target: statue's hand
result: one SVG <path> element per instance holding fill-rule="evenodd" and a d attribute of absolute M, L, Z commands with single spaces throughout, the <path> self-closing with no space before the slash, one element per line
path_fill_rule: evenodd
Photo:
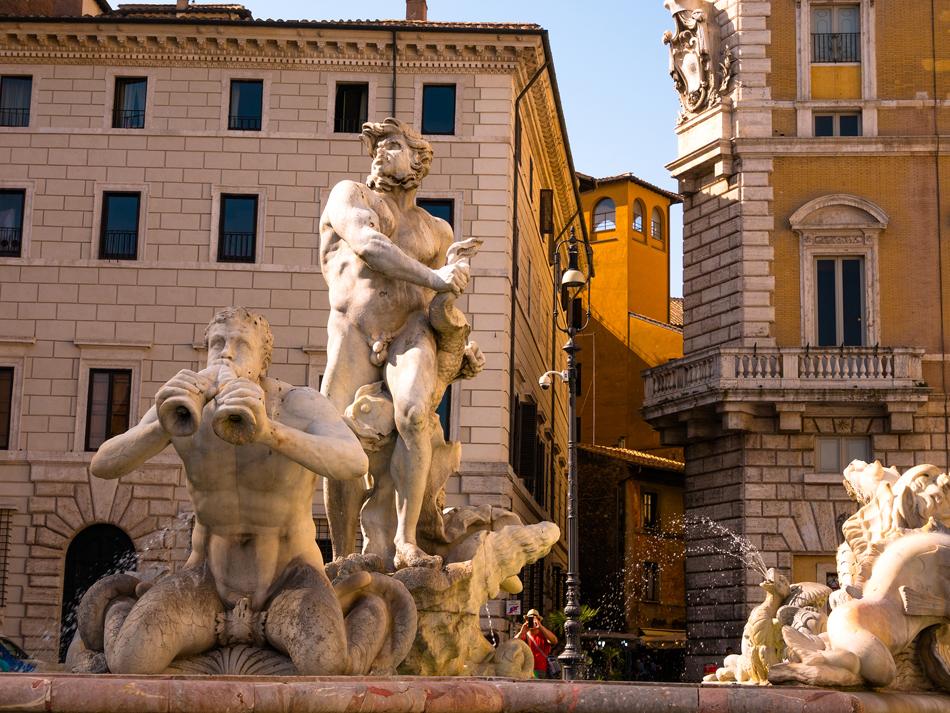
<path fill-rule="evenodd" d="M 221 386 L 216 398 L 217 407 L 219 411 L 223 409 L 238 411 L 244 411 L 249 414 L 255 426 L 251 441 L 258 441 L 262 435 L 269 431 L 270 420 L 266 412 L 264 391 L 258 383 L 244 378 L 236 378 Z"/>
<path fill-rule="evenodd" d="M 168 381 L 156 394 L 156 408 L 160 411 L 164 402 L 170 398 L 183 397 L 193 399 L 202 406 L 215 395 L 216 384 L 208 377 L 190 370 L 185 369 L 180 371 Z"/>
<path fill-rule="evenodd" d="M 433 271 L 434 277 L 434 281 L 433 288 L 438 292 L 452 292 L 457 295 L 462 293 L 467 286 L 470 276 L 470 267 L 467 262 L 460 262 L 458 263 L 448 264 L 443 267 Z"/>

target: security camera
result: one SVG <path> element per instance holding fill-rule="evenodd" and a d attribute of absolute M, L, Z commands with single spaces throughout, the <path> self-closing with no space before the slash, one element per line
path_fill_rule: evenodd
<path fill-rule="evenodd" d="M 553 383 L 553 380 L 551 376 L 551 372 L 547 372 L 539 378 L 539 383 L 540 387 L 544 390 L 550 389 Z"/>

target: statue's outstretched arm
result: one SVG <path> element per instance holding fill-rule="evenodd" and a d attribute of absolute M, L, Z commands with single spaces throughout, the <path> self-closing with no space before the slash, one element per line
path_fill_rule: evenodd
<path fill-rule="evenodd" d="M 153 405 L 137 425 L 127 431 L 112 438 L 102 444 L 92 459 L 89 472 L 98 477 L 108 479 L 115 479 L 138 468 L 169 445 L 170 437 L 159 424 L 156 409 Z"/>
<path fill-rule="evenodd" d="M 346 425 L 331 403 L 314 389 L 293 389 L 285 398 L 284 407 L 287 411 L 311 419 L 309 424 L 304 431 L 271 419 L 259 441 L 318 475 L 336 480 L 348 480 L 363 476 L 368 470 L 368 460 L 358 439 Z"/>
<path fill-rule="evenodd" d="M 332 228 L 370 268 L 388 277 L 405 281 L 440 292 L 454 290 L 453 282 L 439 271 L 432 269 L 403 252 L 389 237 L 380 232 L 380 218 L 367 204 L 357 185 L 352 183 L 341 183 L 334 188 L 328 200 L 324 221 L 329 223 Z"/>

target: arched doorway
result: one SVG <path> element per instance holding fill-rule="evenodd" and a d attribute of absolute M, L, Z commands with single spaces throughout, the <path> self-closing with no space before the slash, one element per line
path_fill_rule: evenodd
<path fill-rule="evenodd" d="M 130 537 L 118 527 L 107 524 L 94 524 L 79 532 L 68 547 L 65 560 L 59 657 L 60 662 L 65 660 L 66 653 L 76 630 L 75 611 L 82 596 L 90 586 L 107 574 L 135 569 L 137 562 L 135 547 Z"/>

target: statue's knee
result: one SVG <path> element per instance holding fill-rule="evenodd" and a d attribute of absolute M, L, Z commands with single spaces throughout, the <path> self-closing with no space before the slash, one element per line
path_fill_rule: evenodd
<path fill-rule="evenodd" d="M 403 436 L 410 436 L 421 434 L 424 430 L 429 418 L 429 411 L 421 405 L 415 404 L 397 407 L 395 411 L 395 419 L 397 430 Z"/>

